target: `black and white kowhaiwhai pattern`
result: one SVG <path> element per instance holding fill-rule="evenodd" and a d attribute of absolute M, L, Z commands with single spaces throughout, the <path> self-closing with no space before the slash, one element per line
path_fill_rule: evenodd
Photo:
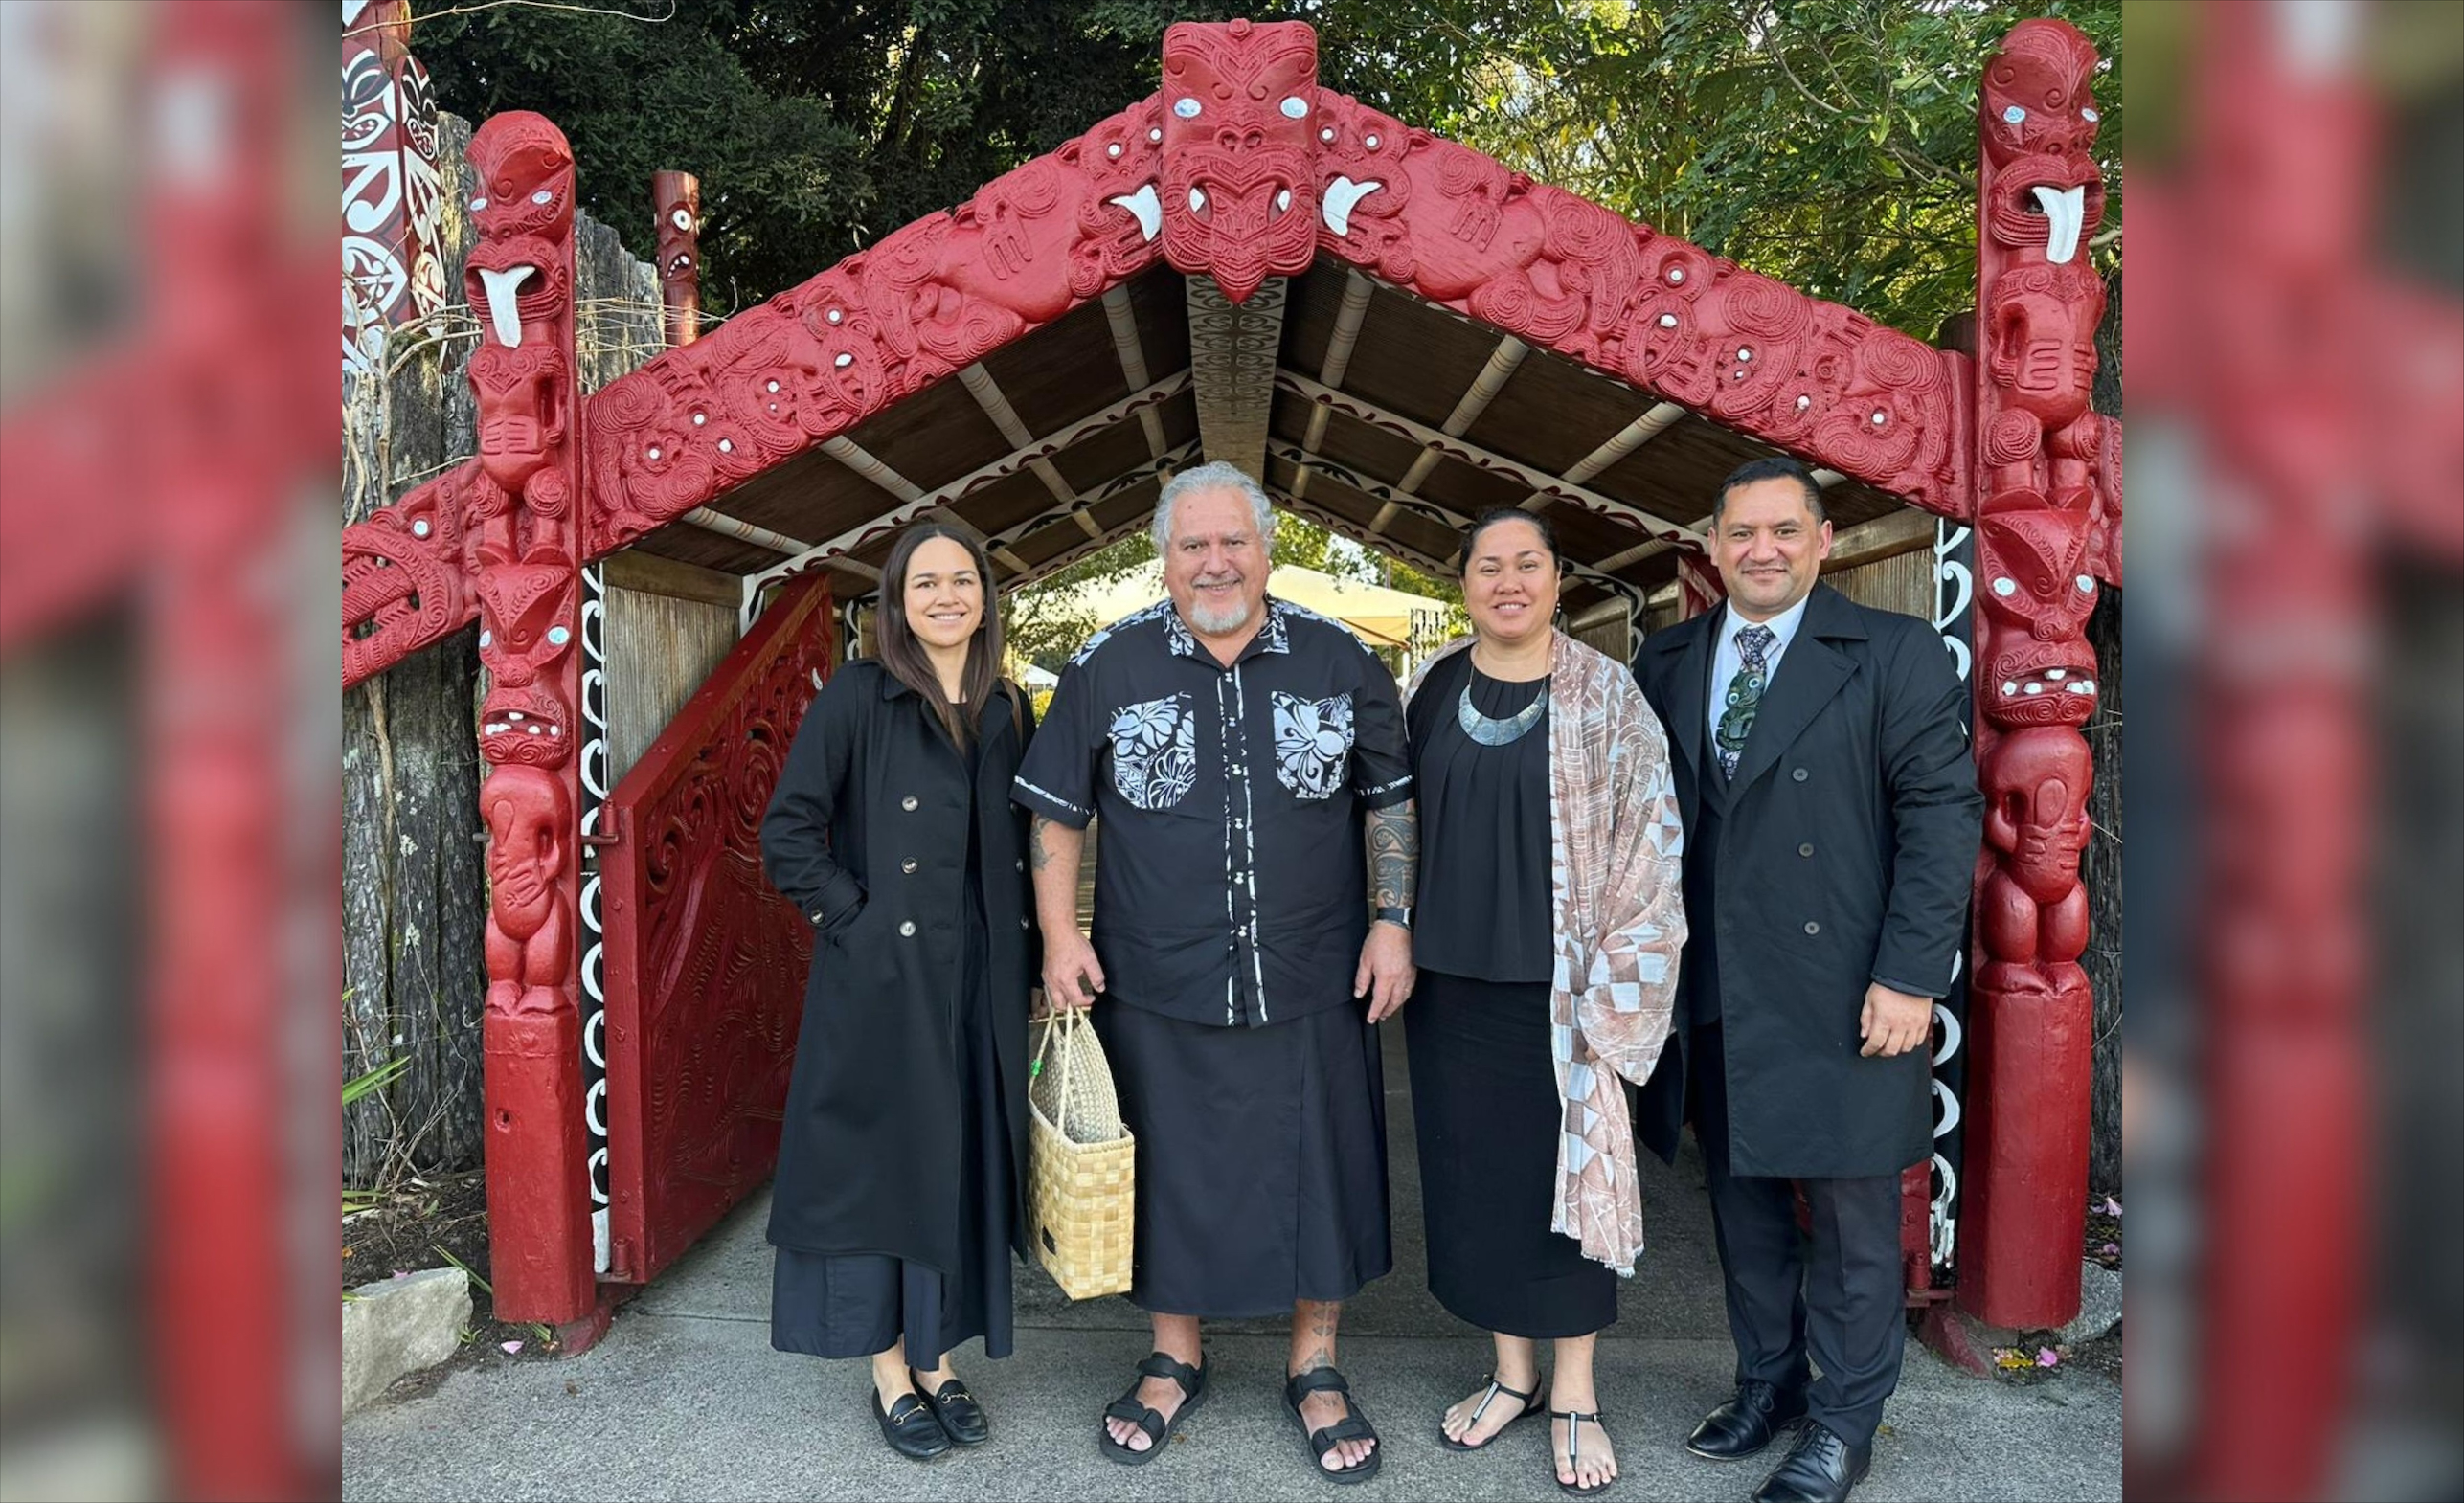
<path fill-rule="evenodd" d="M 1323 699 L 1312 699 L 1277 690 L 1272 696 L 1278 779 L 1302 800 L 1324 800 L 1342 790 L 1354 739 L 1354 715 L 1351 694 L 1345 693 Z"/>
<path fill-rule="evenodd" d="M 1135 808 L 1151 811 L 1168 810 L 1179 804 L 1195 784 L 1196 748 L 1194 703 L 1188 694 L 1175 694 L 1120 707 L 1115 713 L 1108 728 L 1113 750 L 1112 774 L 1117 792 Z"/>

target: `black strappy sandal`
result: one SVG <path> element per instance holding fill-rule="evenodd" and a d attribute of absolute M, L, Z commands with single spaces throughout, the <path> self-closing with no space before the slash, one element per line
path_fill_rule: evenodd
<path fill-rule="evenodd" d="M 1342 1486 L 1366 1482 L 1378 1473 L 1385 1454 L 1381 1439 L 1341 1374 L 1335 1368 L 1322 1366 L 1288 1379 L 1284 1398 L 1285 1405 L 1311 1454 L 1311 1469 L 1325 1480 Z M 1330 1425 L 1312 1431 L 1301 1413 L 1301 1404 L 1310 1393 L 1327 1391 L 1342 1395 L 1347 1409 L 1345 1417 Z M 1365 1461 L 1341 1470 L 1323 1468 L 1323 1457 L 1345 1440 L 1365 1439 L 1377 1444 Z"/>
<path fill-rule="evenodd" d="M 1137 1366 L 1142 1379 L 1104 1411 L 1105 1419 L 1119 1419 L 1135 1424 L 1149 1436 L 1151 1445 L 1141 1451 L 1113 1439 L 1108 1426 L 1099 1425 L 1097 1435 L 1099 1449 L 1112 1462 L 1138 1467 L 1151 1461 L 1164 1449 L 1178 1424 L 1203 1402 L 1206 1386 L 1205 1367 L 1193 1367 L 1156 1351 Z M 1169 1378 L 1183 1389 L 1185 1398 L 1168 1421 L 1161 1412 L 1138 1401 L 1139 1390 L 1145 1378 Z"/>
<path fill-rule="evenodd" d="M 1438 1435 L 1441 1446 L 1450 1450 L 1465 1452 L 1485 1448 L 1514 1424 L 1541 1411 L 1544 1406 L 1537 1380 L 1533 1391 L 1528 1392 L 1512 1389 L 1503 1384 L 1493 1373 L 1488 1382 L 1488 1390 L 1473 1412 L 1467 1429 L 1476 1428 L 1488 1406 L 1501 1395 L 1524 1402 L 1522 1408 L 1485 1440 L 1473 1443 L 1459 1441 L 1446 1435 L 1441 1415 Z"/>
<path fill-rule="evenodd" d="M 1548 1411 L 1551 1421 L 1563 1419 L 1569 1423 L 1569 1469 L 1579 1476 L 1579 1456 L 1577 1445 L 1580 1424 L 1587 1421 L 1604 1429 L 1601 1412 Z M 1580 1497 L 1594 1496 L 1608 1490 L 1616 1479 L 1611 1477 L 1590 1487 L 1583 1487 L 1568 1481 L 1558 1480 L 1557 1485 L 1562 1492 Z M 1553 1456 L 1551 1473 L 1554 1480 Z"/>

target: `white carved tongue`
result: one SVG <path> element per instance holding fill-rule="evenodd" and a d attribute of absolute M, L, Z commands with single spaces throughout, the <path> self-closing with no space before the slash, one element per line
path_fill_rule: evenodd
<path fill-rule="evenodd" d="M 1359 201 L 1383 186 L 1378 180 L 1356 182 L 1344 175 L 1338 175 L 1329 181 L 1322 192 L 1321 202 L 1322 219 L 1338 237 L 1347 236 L 1350 213 Z"/>
<path fill-rule="evenodd" d="M 521 342 L 521 328 L 516 303 L 517 288 L 536 271 L 534 267 L 525 264 L 507 268 L 483 268 L 480 273 L 492 325 L 500 343 L 508 348 L 518 348 Z"/>
<path fill-rule="evenodd" d="M 1160 232 L 1162 224 L 1162 213 L 1155 186 L 1151 183 L 1141 187 L 1135 193 L 1112 197 L 1106 202 L 1128 209 L 1139 222 L 1143 239 L 1152 241 Z"/>
<path fill-rule="evenodd" d="M 2047 260 L 2056 264 L 2068 263 L 2075 257 L 2084 218 L 2084 187 L 2076 186 L 2063 191 L 2041 185 L 2032 190 L 2034 197 L 2046 214 L 2048 224 Z"/>

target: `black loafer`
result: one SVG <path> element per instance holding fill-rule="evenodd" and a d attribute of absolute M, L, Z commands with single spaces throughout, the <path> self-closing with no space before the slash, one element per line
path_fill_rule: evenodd
<path fill-rule="evenodd" d="M 1764 1380 L 1747 1380 L 1740 1383 L 1735 1394 L 1709 1413 L 1684 1443 L 1687 1451 L 1707 1459 L 1725 1461 L 1739 1460 L 1762 1451 L 1781 1429 L 1804 1417 L 1807 1405 L 1803 1389 L 1784 1390 Z"/>
<path fill-rule="evenodd" d="M 884 1410 L 876 1390 L 868 1402 L 891 1449 L 909 1459 L 926 1462 L 950 1450 L 952 1442 L 927 1400 L 916 1393 L 901 1395 Z"/>
<path fill-rule="evenodd" d="M 989 1439 L 988 1418 L 961 1380 L 954 1377 L 943 1383 L 939 1389 L 927 1395 L 933 1412 L 952 1442 L 963 1447 L 981 1445 Z M 918 1393 L 925 1393 L 923 1378 L 910 1372 Z"/>
<path fill-rule="evenodd" d="M 1851 1446 L 1821 1423 L 1805 1424 L 1787 1456 L 1753 1494 L 1753 1503 L 1846 1503 L 1854 1485 L 1865 1476 L 1871 1464 L 1871 1446 Z"/>

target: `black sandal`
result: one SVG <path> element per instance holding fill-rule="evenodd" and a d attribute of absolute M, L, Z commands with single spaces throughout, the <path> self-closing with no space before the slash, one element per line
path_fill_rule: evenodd
<path fill-rule="evenodd" d="M 1569 1423 L 1569 1469 L 1579 1476 L 1578 1441 L 1580 1424 L 1587 1421 L 1605 1430 L 1600 1411 L 1583 1412 L 1549 1410 L 1549 1417 L 1552 1421 L 1562 1419 Z M 1616 1479 L 1611 1477 L 1590 1487 L 1584 1487 L 1560 1479 L 1557 1484 L 1561 1491 L 1571 1495 L 1584 1497 L 1594 1496 L 1608 1490 Z"/>
<path fill-rule="evenodd" d="M 1288 1379 L 1284 1402 L 1311 1455 L 1311 1469 L 1329 1482 L 1344 1486 L 1365 1482 L 1378 1473 L 1384 1455 L 1382 1444 L 1376 1444 L 1366 1460 L 1347 1469 L 1330 1469 L 1322 1466 L 1323 1457 L 1345 1440 L 1360 1439 L 1379 1443 L 1381 1439 L 1341 1374 L 1333 1368 L 1322 1366 Z M 1345 1417 L 1333 1424 L 1311 1431 L 1300 1407 L 1309 1393 L 1329 1391 L 1342 1395 L 1347 1409 Z"/>
<path fill-rule="evenodd" d="M 984 1444 L 989 1438 L 988 1420 L 980 1404 L 959 1378 L 954 1377 L 943 1383 L 938 1391 L 927 1393 L 922 1377 L 911 1369 L 910 1375 L 916 1391 L 925 1396 L 937 1419 L 952 1442 L 964 1447 Z"/>
<path fill-rule="evenodd" d="M 1108 1426 L 1098 1425 L 1097 1438 L 1100 1451 L 1110 1460 L 1122 1465 L 1145 1465 L 1164 1449 L 1178 1424 L 1204 1401 L 1206 1382 L 1205 1367 L 1184 1363 L 1156 1351 L 1138 1364 L 1141 1379 L 1123 1396 L 1106 1408 L 1103 1418 L 1122 1420 L 1137 1425 L 1150 1437 L 1150 1447 L 1141 1451 L 1113 1439 Z M 1183 1389 L 1185 1398 L 1168 1421 L 1161 1412 L 1138 1401 L 1139 1390 L 1145 1378 L 1169 1378 Z"/>
<path fill-rule="evenodd" d="M 1545 1404 L 1536 1380 L 1534 1390 L 1529 1392 L 1515 1390 L 1503 1384 L 1492 1373 L 1488 1385 L 1488 1390 L 1473 1412 L 1467 1429 L 1476 1428 L 1488 1406 L 1501 1395 L 1523 1401 L 1523 1407 L 1483 1441 L 1469 1444 L 1445 1435 L 1441 1415 L 1438 1435 L 1441 1446 L 1448 1449 L 1460 1452 L 1476 1451 L 1486 1447 L 1514 1424 L 1541 1411 Z"/>
<path fill-rule="evenodd" d="M 869 1404 L 887 1443 L 894 1452 L 911 1460 L 929 1461 L 950 1450 L 951 1439 L 936 1418 L 929 1402 L 919 1393 L 903 1394 L 884 1408 L 879 1394 L 869 1385 Z"/>

